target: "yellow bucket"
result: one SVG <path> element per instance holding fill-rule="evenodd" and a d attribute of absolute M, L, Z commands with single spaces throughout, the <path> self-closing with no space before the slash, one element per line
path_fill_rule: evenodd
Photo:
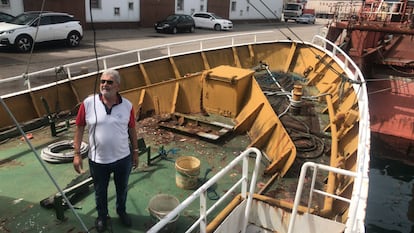
<path fill-rule="evenodd" d="M 194 157 L 190 156 L 182 156 L 178 158 L 177 159 L 175 163 L 176 173 L 176 185 L 181 188 L 186 189 L 193 189 L 197 187 L 198 185 L 198 179 L 200 172 L 200 160 Z"/>

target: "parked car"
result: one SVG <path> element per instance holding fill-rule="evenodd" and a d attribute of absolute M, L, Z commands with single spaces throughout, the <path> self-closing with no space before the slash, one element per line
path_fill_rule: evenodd
<path fill-rule="evenodd" d="M 180 14 L 174 14 L 169 16 L 163 20 L 156 23 L 155 23 L 154 27 L 157 32 L 166 32 L 174 34 L 178 32 L 185 32 L 183 31 L 194 32 L 195 30 L 195 24 L 193 19 L 190 15 Z"/>
<path fill-rule="evenodd" d="M 313 24 L 315 23 L 315 16 L 312 14 L 303 14 L 303 15 L 296 19 L 296 23 L 300 23 Z"/>
<path fill-rule="evenodd" d="M 66 13 L 50 12 L 36 12 L 26 12 L 16 16 L 10 23 L 0 23 L 0 46 L 12 46 L 22 52 L 27 52 L 31 50 L 34 43 L 60 40 L 65 42 L 70 47 L 78 46 L 83 36 L 83 30 L 80 22 L 73 17 L 73 16 Z"/>
<path fill-rule="evenodd" d="M 230 20 L 226 19 L 223 18 L 213 13 L 207 12 L 196 12 L 192 14 L 192 16 L 195 22 L 196 27 L 201 28 L 206 28 L 213 29 L 217 31 L 224 30 L 229 30 L 233 29 L 233 24 Z"/>
<path fill-rule="evenodd" d="M 12 21 L 15 17 L 12 15 L 4 12 L 0 12 L 0 22 L 8 22 Z"/>

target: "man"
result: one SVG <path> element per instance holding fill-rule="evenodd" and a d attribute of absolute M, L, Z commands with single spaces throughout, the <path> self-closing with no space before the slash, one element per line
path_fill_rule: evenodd
<path fill-rule="evenodd" d="M 126 212 L 126 204 L 129 175 L 132 167 L 138 167 L 138 154 L 137 135 L 135 127 L 135 120 L 133 106 L 128 100 L 120 96 L 119 92 L 120 82 L 120 76 L 118 72 L 114 70 L 107 70 L 101 75 L 100 82 L 100 94 L 87 97 L 80 106 L 76 120 L 76 128 L 74 138 L 74 145 L 75 155 L 73 161 L 74 170 L 79 173 L 83 173 L 83 167 L 82 158 L 80 154 L 80 147 L 82 140 L 85 126 L 88 126 L 90 150 L 88 154 L 89 162 L 89 167 L 94 183 L 96 207 L 98 214 L 95 225 L 99 233 L 105 231 L 107 227 L 108 212 L 107 201 L 107 191 L 111 173 L 114 173 L 114 181 L 116 189 L 116 210 L 120 220 L 126 227 L 132 227 L 132 222 L 130 217 Z M 132 160 L 129 143 L 131 141 L 132 149 Z"/>

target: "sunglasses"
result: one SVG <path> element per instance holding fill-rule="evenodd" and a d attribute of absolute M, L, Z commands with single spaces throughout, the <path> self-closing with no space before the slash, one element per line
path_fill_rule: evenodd
<path fill-rule="evenodd" d="M 100 81 L 102 85 L 103 84 L 108 83 L 106 84 L 111 85 L 115 82 L 112 80 L 105 80 L 101 79 Z"/>

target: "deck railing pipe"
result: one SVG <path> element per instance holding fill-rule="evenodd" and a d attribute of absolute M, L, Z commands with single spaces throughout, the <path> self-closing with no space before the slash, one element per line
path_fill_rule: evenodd
<path fill-rule="evenodd" d="M 228 189 L 226 193 L 209 208 L 206 213 L 207 216 L 225 200 L 231 195 L 234 193 L 237 187 L 241 186 L 242 182 L 245 182 L 247 179 L 247 177 L 243 177 L 237 181 L 230 189 Z M 193 231 L 200 223 L 203 220 L 201 216 L 200 217 L 200 218 L 196 220 L 193 224 L 186 232 L 186 233 L 193 232 Z M 200 208 L 202 208 L 201 204 L 202 205 L 206 206 L 206 202 L 204 202 L 200 201 Z M 201 193 L 201 195 L 206 196 L 207 194 L 206 189 L 205 191 Z M 242 192 L 242 195 L 247 196 L 245 195 L 247 194 Z M 200 229 L 202 229 L 201 227 L 207 227 L 205 226 L 201 226 L 200 225 Z M 208 223 L 203 223 L 206 224 Z M 201 233 L 202 231 L 200 230 Z"/>
<path fill-rule="evenodd" d="M 216 183 L 218 180 L 229 172 L 242 160 L 246 159 L 251 153 L 256 153 L 256 158 L 255 167 L 253 171 L 252 178 L 250 186 L 251 193 L 249 195 L 247 206 L 251 206 L 252 196 L 256 185 L 254 182 L 256 181 L 260 163 L 261 159 L 261 152 L 256 148 L 248 148 L 215 175 L 194 192 L 178 206 L 173 210 L 169 213 L 150 229 L 146 232 L 151 233 L 155 233 L 160 231 L 165 226 L 181 212 L 186 208 L 195 200 L 199 197 L 205 200 L 200 200 L 200 208 L 206 205 L 206 197 L 201 197 L 202 195 L 206 195 L 207 189 Z M 214 208 L 218 202 L 222 201 L 232 193 L 236 186 L 240 185 L 240 182 L 246 182 L 247 177 L 243 177 L 230 189 L 208 210 L 206 212 L 207 215 Z M 200 227 L 200 232 L 205 233 L 207 224 L 206 220 L 206 216 L 202 216 L 196 221 L 200 223 L 205 225 Z M 185 232 L 191 232 L 194 226 L 194 224 L 190 229 Z M 246 207 L 245 217 L 248 216 L 247 208 Z M 247 165 L 242 167 L 247 169 Z M 247 174 L 244 170 L 242 174 Z M 248 221 L 244 220 L 246 223 Z M 245 232 L 245 229 L 242 231 Z"/>
<path fill-rule="evenodd" d="M 258 149 L 254 148 L 252 148 L 253 151 L 251 152 L 255 152 L 257 156 L 255 162 L 255 168 L 253 173 L 248 197 L 245 211 L 244 216 L 243 222 L 242 233 L 245 233 L 247 228 L 248 221 L 253 197 L 254 190 L 256 185 L 255 185 L 257 180 L 258 172 L 260 166 L 261 158 L 261 153 Z M 247 156 L 245 157 L 246 167 L 246 173 L 247 171 Z M 247 183 L 247 179 L 246 182 L 244 183 Z"/>
<path fill-rule="evenodd" d="M 312 168 L 315 170 L 313 171 L 320 169 L 340 174 L 347 176 L 355 177 L 358 175 L 355 172 L 342 169 L 325 165 L 321 164 L 317 164 L 313 162 L 307 162 L 302 165 L 302 166 L 299 178 L 299 180 L 295 197 L 288 229 L 288 233 L 292 233 L 294 232 L 294 228 L 296 217 L 298 211 L 298 207 L 300 202 L 302 192 L 305 181 L 306 175 L 308 168 Z M 337 196 L 329 195 L 330 196 L 334 198 L 338 198 Z M 326 193 L 322 193 L 320 194 L 327 195 L 327 193 Z M 315 192 L 315 189 L 310 191 Z"/>

